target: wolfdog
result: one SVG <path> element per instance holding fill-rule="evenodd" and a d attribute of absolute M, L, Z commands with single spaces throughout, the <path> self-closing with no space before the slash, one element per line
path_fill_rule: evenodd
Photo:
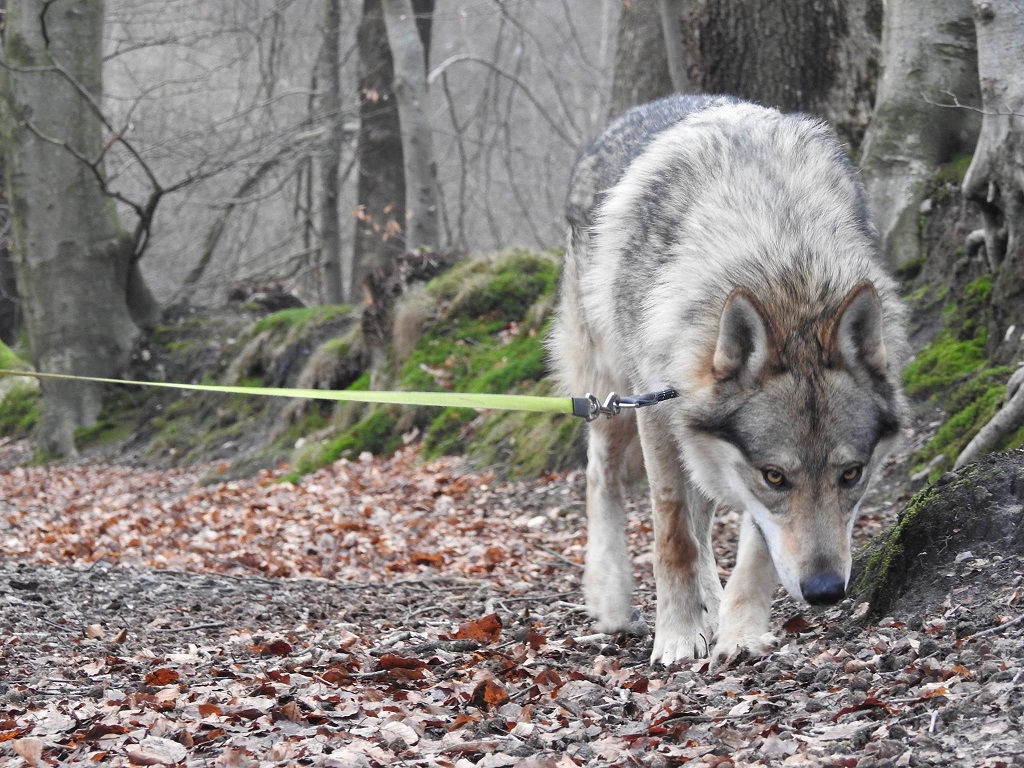
<path fill-rule="evenodd" d="M 857 509 L 872 475 L 894 446 L 906 412 L 899 376 L 907 355 L 905 313 L 894 282 L 883 269 L 876 232 L 867 217 L 862 187 L 835 137 L 824 123 L 724 97 L 673 97 L 637 108 L 622 116 L 586 150 L 574 169 L 567 205 L 569 231 L 557 319 L 548 345 L 561 383 L 570 391 L 645 393 L 672 387 L 680 398 L 649 408 L 591 422 L 586 480 L 588 539 L 584 579 L 586 601 L 600 631 L 618 631 L 629 623 L 632 568 L 625 536 L 624 484 L 639 440 L 653 508 L 657 613 L 652 662 L 705 657 L 727 664 L 742 654 L 765 654 L 775 642 L 768 630 L 773 591 L 780 581 L 792 597 L 813 604 L 834 604 L 844 597 L 851 569 L 851 535 Z M 742 512 L 737 564 L 723 591 L 711 543 L 711 523 L 719 506 Z"/>

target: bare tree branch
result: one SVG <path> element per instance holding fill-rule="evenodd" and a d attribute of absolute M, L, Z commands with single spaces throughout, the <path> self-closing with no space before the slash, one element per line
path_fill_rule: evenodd
<path fill-rule="evenodd" d="M 576 148 L 581 144 L 582 140 L 580 136 L 571 136 L 558 121 L 554 119 L 544 107 L 526 84 L 516 76 L 505 71 L 492 62 L 472 54 L 458 54 L 448 58 L 431 71 L 426 80 L 431 84 L 449 68 L 457 63 L 470 62 L 482 65 L 497 75 L 510 81 L 523 92 L 547 123 L 564 142 L 571 147 Z"/>

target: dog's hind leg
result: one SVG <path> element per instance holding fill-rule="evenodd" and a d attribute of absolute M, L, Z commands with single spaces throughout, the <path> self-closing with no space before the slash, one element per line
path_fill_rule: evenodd
<path fill-rule="evenodd" d="M 640 434 L 651 492 L 655 541 L 654 563 L 657 592 L 657 615 L 652 661 L 668 664 L 680 659 L 703 658 L 709 654 L 722 589 L 716 573 L 710 539 L 710 526 L 715 506 L 690 487 L 683 468 L 679 451 L 666 426 L 655 417 L 643 413 L 639 416 Z"/>
<path fill-rule="evenodd" d="M 632 566 L 626 534 L 626 516 L 624 506 L 624 485 L 629 472 L 630 445 L 637 438 L 634 414 L 622 414 L 612 419 L 602 418 L 591 423 L 589 435 L 586 498 L 588 525 L 588 536 L 584 582 L 584 589 L 588 610 L 596 620 L 597 629 L 604 632 L 619 631 L 628 625 L 631 610 Z"/>

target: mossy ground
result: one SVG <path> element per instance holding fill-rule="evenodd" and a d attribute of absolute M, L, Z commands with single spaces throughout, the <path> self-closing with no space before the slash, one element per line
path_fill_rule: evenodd
<path fill-rule="evenodd" d="M 319 306 L 290 308 L 278 311 L 266 316 L 255 323 L 252 328 L 252 335 L 260 334 L 265 331 L 302 329 L 309 325 L 321 325 L 351 313 L 353 308 L 347 305 L 321 305 Z"/>
<path fill-rule="evenodd" d="M 889 613 L 897 600 L 911 589 L 932 595 L 925 601 L 936 605 L 958 583 L 957 576 L 948 569 L 960 553 L 971 550 L 983 557 L 986 551 L 1012 560 L 1024 544 L 1017 530 L 1021 498 L 1022 457 L 1019 451 L 990 457 L 942 476 L 939 481 L 916 494 L 900 514 L 895 524 L 860 554 L 855 565 L 854 592 L 870 605 L 864 620 L 876 621 Z"/>
<path fill-rule="evenodd" d="M 582 422 L 569 416 L 522 413 L 292 401 L 254 396 L 113 389 L 96 426 L 77 431 L 79 449 L 126 450 L 155 465 L 179 465 L 211 460 L 248 466 L 275 465 L 290 457 L 294 467 L 292 480 L 340 458 L 356 459 L 361 453 L 390 454 L 405 442 L 421 439 L 426 457 L 462 452 L 478 463 L 500 467 L 515 476 L 532 476 L 578 463 Z M 391 362 L 397 390 L 552 395 L 544 348 L 558 278 L 559 260 L 556 254 L 514 250 L 487 257 L 465 259 L 426 285 L 415 297 L 424 322 L 417 343 Z M 369 364 L 357 313 L 343 305 L 284 310 L 261 317 L 243 308 L 215 318 L 192 314 L 172 320 L 153 333 L 133 377 L 242 386 L 359 389 L 369 388 Z M 0 428 L 11 434 L 26 434 L 37 417 L 37 396 L 17 389 L 9 397 L 0 420 Z"/>
<path fill-rule="evenodd" d="M 0 401 L 0 436 L 18 438 L 28 436 L 34 429 L 40 417 L 39 392 L 38 387 L 27 383 L 17 382 L 9 388 Z"/>
<path fill-rule="evenodd" d="M 34 429 L 40 417 L 39 388 L 37 383 L 24 377 L 1 377 L 0 382 L 0 436 L 21 438 L 29 435 Z M 29 370 L 30 366 L 17 352 L 4 343 L 0 341 L 0 368 L 7 370 Z"/>
<path fill-rule="evenodd" d="M 886 533 L 879 537 L 865 550 L 860 553 L 854 565 L 853 592 L 867 598 L 870 608 L 866 620 L 878 620 L 886 612 L 905 580 L 905 572 L 896 573 L 893 568 L 904 563 L 904 553 L 906 546 L 905 533 L 917 525 L 920 512 L 927 509 L 938 493 L 936 486 L 929 486 L 914 496 L 901 513 L 896 523 Z"/>
<path fill-rule="evenodd" d="M 1005 386 L 1012 370 L 1006 367 L 989 367 L 989 335 L 993 320 L 989 300 L 992 288 L 992 276 L 984 275 L 967 284 L 952 300 L 944 291 L 940 294 L 928 289 L 919 289 L 907 298 L 913 303 L 944 303 L 942 329 L 934 339 L 920 351 L 904 372 L 904 383 L 909 396 L 927 399 L 940 406 L 949 416 L 938 432 L 913 456 L 916 471 L 942 456 L 932 467 L 930 480 L 934 479 L 951 466 L 961 451 L 996 412 L 1005 395 Z"/>
<path fill-rule="evenodd" d="M 552 254 L 515 250 L 492 257 L 467 259 L 429 283 L 416 301 L 429 303 L 431 319 L 408 358 L 397 362 L 397 389 L 409 391 L 448 391 L 469 393 L 550 394 L 544 344 L 559 271 L 557 258 Z M 575 451 L 582 425 L 571 417 L 509 412 L 479 413 L 470 409 L 397 409 L 379 406 L 345 409 L 345 424 L 338 433 L 300 451 L 293 479 L 341 457 L 354 458 L 363 452 L 391 453 L 401 445 L 403 436 L 421 435 L 425 457 L 463 453 L 479 464 L 498 465 L 512 476 L 534 476 L 548 470 L 560 469 L 579 458 Z"/>

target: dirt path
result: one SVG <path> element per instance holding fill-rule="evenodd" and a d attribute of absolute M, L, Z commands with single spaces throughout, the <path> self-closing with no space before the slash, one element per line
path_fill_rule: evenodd
<path fill-rule="evenodd" d="M 297 487 L 275 484 L 272 472 L 249 481 L 196 488 L 195 479 L 210 468 L 161 474 L 107 465 L 12 470 L 0 473 L 0 764 L 433 766 L 744 765 L 834 766 L 1023 765 L 1024 622 L 1020 622 L 1023 562 L 970 553 L 953 566 L 956 588 L 935 604 L 910 603 L 878 625 L 865 628 L 850 620 L 856 604 L 811 614 L 780 597 L 774 614 L 782 645 L 775 655 L 714 673 L 699 663 L 669 669 L 649 667 L 650 636 L 596 636 L 578 602 L 583 541 L 582 480 L 577 473 L 506 485 L 449 459 L 421 466 L 409 451 L 391 459 L 338 464 Z M 642 616 L 653 621 L 653 584 L 647 546 L 649 526 L 639 495 L 630 514 Z M 866 512 L 862 539 L 891 519 L 895 505 L 875 501 Z M 729 565 L 736 517 L 720 520 L 720 559 Z"/>

